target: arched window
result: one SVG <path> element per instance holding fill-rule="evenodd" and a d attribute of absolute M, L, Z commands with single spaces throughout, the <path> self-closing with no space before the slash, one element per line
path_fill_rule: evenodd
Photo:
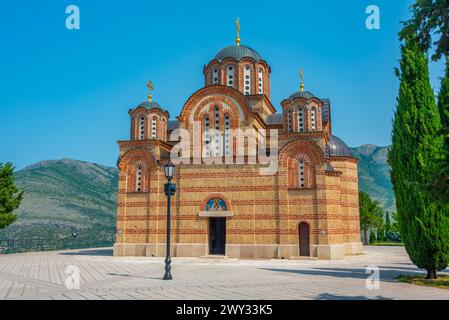
<path fill-rule="evenodd" d="M 251 69 L 250 65 L 246 65 L 244 69 L 244 94 L 246 95 L 250 95 L 251 81 Z"/>
<path fill-rule="evenodd" d="M 231 87 L 234 87 L 235 80 L 234 77 L 234 67 L 232 66 L 228 66 L 227 69 L 227 85 Z"/>
<path fill-rule="evenodd" d="M 289 188 L 294 189 L 310 189 L 314 188 L 315 180 L 314 166 L 311 160 L 306 154 L 300 154 L 295 157 L 291 159 L 288 166 L 289 174 Z"/>
<path fill-rule="evenodd" d="M 153 117 L 152 120 L 152 126 L 151 137 L 152 139 L 156 139 L 157 125 L 156 117 Z"/>
<path fill-rule="evenodd" d="M 209 157 L 210 155 L 210 129 L 209 131 L 210 125 L 210 121 L 209 116 L 205 116 L 204 121 L 204 133 L 205 137 L 204 142 L 205 140 L 204 155 L 205 157 Z"/>
<path fill-rule="evenodd" d="M 289 108 L 288 113 L 288 121 L 287 119 L 288 132 L 291 132 L 292 128 L 292 120 L 291 111 Z"/>
<path fill-rule="evenodd" d="M 213 85 L 217 85 L 218 83 L 218 68 L 216 68 L 213 70 L 212 77 L 212 81 Z"/>
<path fill-rule="evenodd" d="M 225 156 L 229 156 L 230 154 L 230 118 L 229 114 L 227 114 L 225 115 L 224 124 L 224 144 Z"/>
<path fill-rule="evenodd" d="M 299 187 L 301 188 L 305 188 L 305 164 L 303 160 L 300 160 L 299 163 L 298 174 L 299 172 Z"/>
<path fill-rule="evenodd" d="M 215 157 L 218 157 L 222 155 L 221 144 L 220 120 L 220 116 L 219 107 L 215 105 L 214 112 L 214 126 L 215 130 L 214 145 L 214 150 L 213 152 Z"/>
<path fill-rule="evenodd" d="M 136 178 L 136 190 L 137 192 L 141 192 L 142 188 L 142 167 L 140 164 L 137 169 Z"/>
<path fill-rule="evenodd" d="M 304 109 L 302 108 L 301 107 L 298 111 L 298 131 L 300 132 L 304 132 Z"/>
<path fill-rule="evenodd" d="M 261 94 L 263 93 L 263 69 L 260 67 L 259 66 L 258 73 L 258 93 Z"/>
<path fill-rule="evenodd" d="M 316 130 L 316 109 L 314 106 L 311 110 L 311 130 L 314 131 Z"/>
<path fill-rule="evenodd" d="M 141 116 L 140 119 L 139 136 L 140 140 L 144 140 L 145 138 L 145 117 L 143 116 Z"/>

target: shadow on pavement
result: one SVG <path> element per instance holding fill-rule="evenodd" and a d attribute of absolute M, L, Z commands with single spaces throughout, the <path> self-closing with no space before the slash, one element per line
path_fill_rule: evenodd
<path fill-rule="evenodd" d="M 392 300 L 394 299 L 384 297 L 382 296 L 371 297 L 371 298 L 364 296 L 349 296 L 339 295 L 327 293 L 324 293 L 319 295 L 315 298 L 318 300 Z"/>
<path fill-rule="evenodd" d="M 260 268 L 263 270 L 278 272 L 292 273 L 304 275 L 322 276 L 342 278 L 367 279 L 370 273 L 366 273 L 366 269 L 327 268 L 299 269 L 288 269 L 266 268 Z M 420 270 L 411 268 L 409 269 L 403 268 L 385 267 L 379 266 L 380 272 L 380 277 L 381 281 L 396 282 L 395 278 L 399 275 L 414 275 Z"/>
<path fill-rule="evenodd" d="M 65 255 L 76 255 L 95 256 L 113 256 L 113 249 L 91 249 L 87 250 L 81 250 L 66 252 L 61 252 L 58 254 Z"/>

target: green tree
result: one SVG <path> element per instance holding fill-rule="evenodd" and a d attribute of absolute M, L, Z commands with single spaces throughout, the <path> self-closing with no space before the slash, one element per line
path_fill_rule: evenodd
<path fill-rule="evenodd" d="M 393 230 L 391 230 L 391 226 L 390 213 L 389 212 L 386 212 L 385 217 L 385 233 L 387 234 Z"/>
<path fill-rule="evenodd" d="M 427 51 L 434 45 L 435 47 L 435 52 L 432 57 L 434 61 L 438 60 L 443 56 L 449 56 L 449 0 L 418 0 L 412 5 L 411 9 L 413 14 L 412 18 L 404 23 L 404 27 L 400 34 L 401 40 L 413 37 L 417 34 L 418 42 L 422 50 Z M 437 38 L 432 44 L 432 35 Z"/>
<path fill-rule="evenodd" d="M 13 169 L 14 170 L 13 166 L 10 162 L 4 165 L 0 162 L 0 229 L 1 229 L 9 225 L 15 221 L 16 217 L 12 212 L 19 207 L 21 201 L 23 196 L 23 191 L 19 191 L 14 183 Z"/>
<path fill-rule="evenodd" d="M 431 178 L 424 186 L 424 190 L 429 193 L 431 197 L 432 197 L 444 205 L 449 205 L 449 55 L 446 59 L 446 71 L 445 75 L 442 79 L 440 91 L 438 97 L 438 108 L 443 129 L 439 134 L 442 134 L 444 141 L 444 147 L 442 150 L 442 158 L 438 163 L 433 176 Z"/>
<path fill-rule="evenodd" d="M 393 127 L 392 144 L 388 157 L 388 161 L 391 167 L 391 177 L 397 202 L 397 215 L 401 236 L 408 254 L 413 263 L 419 267 L 427 270 L 427 278 L 433 279 L 437 278 L 437 270 L 442 270 L 447 267 L 449 260 L 449 220 L 440 206 L 424 192 L 416 189 L 415 184 L 421 185 L 430 179 L 444 142 L 436 134 L 441 128 L 441 122 L 434 96 L 429 80 L 428 61 L 425 55 L 419 47 L 416 37 L 410 36 L 401 47 L 400 71 L 396 70 L 400 81 L 400 87 Z"/>
<path fill-rule="evenodd" d="M 366 192 L 361 191 L 359 194 L 360 221 L 360 228 L 362 232 L 364 244 L 368 245 L 374 235 L 375 231 L 383 227 L 383 214 L 382 209 L 380 203 L 376 200 L 372 200 Z"/>

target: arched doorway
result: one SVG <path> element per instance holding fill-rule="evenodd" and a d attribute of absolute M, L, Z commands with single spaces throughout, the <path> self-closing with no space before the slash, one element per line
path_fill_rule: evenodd
<path fill-rule="evenodd" d="M 217 217 L 209 217 L 209 254 L 214 255 L 225 255 L 226 237 L 226 217 L 220 216 L 220 212 L 226 212 L 227 208 L 226 204 L 223 199 L 216 197 L 209 199 L 206 205 L 206 211 L 212 211 Z"/>
<path fill-rule="evenodd" d="M 299 237 L 299 255 L 302 256 L 310 256 L 310 235 L 309 224 L 305 222 L 301 222 L 298 227 Z"/>

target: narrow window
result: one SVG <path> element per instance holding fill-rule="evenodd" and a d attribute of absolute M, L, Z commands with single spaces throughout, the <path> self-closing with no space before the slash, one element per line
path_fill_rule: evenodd
<path fill-rule="evenodd" d="M 140 165 L 137 170 L 136 180 L 137 179 L 136 183 L 137 189 L 136 187 L 137 192 L 141 192 L 142 188 L 142 168 Z"/>
<path fill-rule="evenodd" d="M 227 71 L 227 85 L 231 87 L 234 87 L 235 80 L 234 77 L 234 67 L 232 66 L 228 66 Z"/>
<path fill-rule="evenodd" d="M 298 128 L 299 132 L 304 132 L 304 109 L 302 108 L 300 108 L 298 112 Z"/>
<path fill-rule="evenodd" d="M 139 132 L 140 140 L 144 140 L 145 138 L 145 117 L 143 116 L 141 116 L 140 121 L 140 125 Z"/>
<path fill-rule="evenodd" d="M 314 131 L 316 130 L 316 109 L 314 106 L 311 111 L 311 130 Z"/>
<path fill-rule="evenodd" d="M 208 157 L 210 156 L 210 134 L 209 130 L 210 126 L 209 116 L 207 116 L 204 118 L 205 138 L 205 149 L 204 147 L 205 156 Z"/>
<path fill-rule="evenodd" d="M 300 188 L 305 188 L 305 164 L 303 160 L 302 160 L 300 161 L 299 162 L 299 184 Z"/>
<path fill-rule="evenodd" d="M 221 145 L 221 141 L 220 122 L 220 117 L 219 108 L 217 105 L 214 110 L 214 119 L 215 137 L 215 141 L 214 146 L 215 150 L 213 151 L 215 156 L 218 157 L 222 155 Z"/>
<path fill-rule="evenodd" d="M 218 83 L 218 70 L 216 67 L 213 71 L 212 77 L 212 81 L 213 85 L 217 85 Z"/>
<path fill-rule="evenodd" d="M 157 130 L 156 123 L 157 123 L 156 121 L 156 117 L 153 117 L 152 120 L 152 136 L 151 134 L 152 139 L 156 139 L 156 134 Z"/>
<path fill-rule="evenodd" d="M 250 95 L 251 81 L 251 69 L 249 65 L 246 65 L 244 71 L 244 94 L 246 95 Z"/>
<path fill-rule="evenodd" d="M 226 114 L 225 117 L 225 131 L 224 144 L 225 156 L 229 156 L 230 154 L 230 118 L 228 114 Z"/>
<path fill-rule="evenodd" d="M 263 72 L 262 68 L 259 67 L 258 74 L 258 86 L 259 86 L 258 90 L 259 94 L 262 94 L 263 92 Z"/>
<path fill-rule="evenodd" d="M 288 110 L 288 132 L 291 132 L 291 119 L 292 121 L 291 117 L 292 119 L 291 114 L 291 110 Z"/>

